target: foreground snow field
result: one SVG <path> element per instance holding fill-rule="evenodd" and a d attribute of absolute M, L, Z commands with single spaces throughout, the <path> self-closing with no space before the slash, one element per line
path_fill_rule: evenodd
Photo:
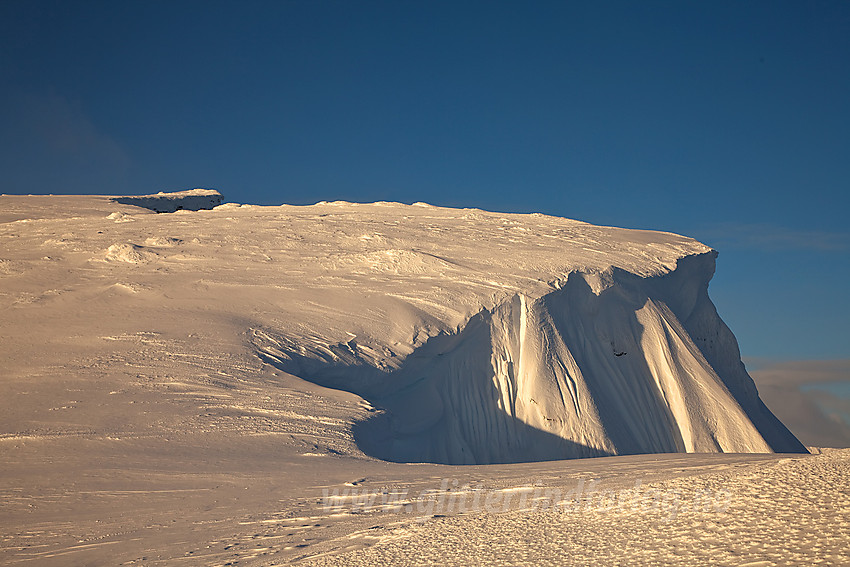
<path fill-rule="evenodd" d="M 398 565 L 487 565 L 491 564 L 534 565 L 718 565 L 741 566 L 799 565 L 850 565 L 850 494 L 848 488 L 850 450 L 844 449 L 806 458 L 791 458 L 734 464 L 703 457 L 702 466 L 688 472 L 695 475 L 624 488 L 614 480 L 600 484 L 607 487 L 561 507 L 534 510 L 529 502 L 525 509 L 500 513 L 474 513 L 431 518 L 416 525 L 393 518 L 375 518 L 375 525 L 356 535 L 376 542 L 376 546 L 304 561 L 305 565 L 368 565 L 392 563 Z M 643 458 L 640 465 L 651 471 L 651 459 Z M 661 469 L 674 464 L 663 460 L 654 464 Z M 630 473 L 646 474 L 638 468 Z M 622 463 L 610 462 L 613 469 Z"/>
<path fill-rule="evenodd" d="M 847 545 L 847 451 L 793 456 L 757 453 L 805 451 L 763 405 L 742 365 L 734 337 L 718 317 L 706 293 L 716 254 L 696 241 L 671 234 L 610 228 L 550 217 L 435 208 L 427 205 L 324 203 L 308 207 L 223 205 L 210 210 L 179 210 L 179 196 L 157 195 L 137 202 L 153 208 L 166 199 L 168 214 L 101 197 L 0 196 L 0 562 L 5 564 L 272 565 L 297 560 L 324 562 L 555 562 L 682 562 L 710 555 L 721 562 L 776 561 L 840 563 Z M 625 504 L 612 512 L 602 504 L 607 490 Z M 192 199 L 216 200 L 209 192 L 190 192 Z"/>

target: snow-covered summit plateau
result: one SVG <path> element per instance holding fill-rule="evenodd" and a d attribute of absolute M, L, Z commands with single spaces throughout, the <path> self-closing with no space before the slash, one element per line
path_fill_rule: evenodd
<path fill-rule="evenodd" d="M 273 207 L 226 204 L 207 210 L 180 210 L 179 196 L 165 200 L 176 213 L 162 214 L 108 197 L 1 197 L 0 202 L 0 300 L 7 315 L 0 324 L 5 359 L 12 374 L 47 353 L 73 359 L 104 348 L 100 340 L 135 336 L 144 347 L 122 356 L 125 364 L 167 356 L 167 340 L 193 341 L 192 357 L 227 350 L 244 381 L 265 365 L 322 386 L 355 393 L 377 409 L 352 427 L 360 450 L 393 461 L 479 464 L 655 452 L 805 452 L 803 445 L 766 409 L 740 359 L 736 339 L 717 314 L 707 292 L 717 252 L 694 240 L 669 233 L 605 227 L 538 214 L 508 214 L 416 204 L 323 202 L 315 205 Z M 218 370 L 227 376 L 226 358 Z"/>

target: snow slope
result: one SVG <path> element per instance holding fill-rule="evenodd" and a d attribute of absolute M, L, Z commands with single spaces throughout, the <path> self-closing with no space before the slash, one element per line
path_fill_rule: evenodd
<path fill-rule="evenodd" d="M 427 205 L 328 203 L 306 206 L 263 207 L 229 204 L 206 210 L 160 215 L 100 197 L 1 197 L 7 217 L 0 263 L 6 273 L 4 288 L 14 310 L 35 322 L 49 300 L 76 305 L 103 325 L 121 313 L 145 311 L 161 319 L 190 308 L 196 325 L 224 325 L 245 337 L 239 356 L 256 355 L 281 370 L 324 386 L 354 392 L 379 409 L 353 426 L 356 442 L 366 453 L 386 460 L 449 463 L 493 463 L 655 452 L 801 452 L 806 450 L 763 405 L 741 362 L 734 336 L 719 318 L 706 292 L 717 253 L 696 241 L 673 234 L 595 226 L 561 218 L 440 208 Z M 166 198 L 177 211 L 187 192 Z M 3 332 L 14 334 L 9 317 Z"/>

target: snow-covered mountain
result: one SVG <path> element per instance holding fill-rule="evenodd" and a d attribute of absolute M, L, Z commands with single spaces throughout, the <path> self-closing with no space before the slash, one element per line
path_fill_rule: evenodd
<path fill-rule="evenodd" d="M 673 234 L 605 227 L 537 214 L 524 215 L 390 203 L 321 203 L 311 206 L 264 207 L 230 204 L 190 212 L 180 198 L 215 199 L 215 194 L 152 196 L 177 212 L 155 215 L 156 203 L 97 197 L 0 197 L 0 287 L 7 316 L 0 324 L 8 373 L 21 377 L 45 351 L 77 360 L 97 358 L 104 366 L 81 365 L 88 372 L 109 367 L 109 346 L 134 336 L 145 347 L 121 356 L 127 366 L 178 356 L 167 340 L 181 341 L 180 356 L 216 361 L 218 374 L 240 378 L 228 388 L 249 384 L 265 364 L 319 385 L 358 394 L 369 411 L 352 426 L 359 448 L 372 456 L 395 461 L 478 464 L 654 452 L 804 452 L 804 448 L 762 403 L 741 361 L 735 337 L 720 319 L 707 293 L 717 253 L 697 241 Z M 217 375 L 207 365 L 205 376 L 213 382 Z"/>

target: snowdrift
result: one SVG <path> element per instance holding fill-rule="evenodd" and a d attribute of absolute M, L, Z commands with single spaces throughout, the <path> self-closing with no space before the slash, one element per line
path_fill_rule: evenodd
<path fill-rule="evenodd" d="M 123 368 L 146 368 L 152 361 L 195 361 L 184 368 L 138 375 L 139 390 L 153 382 L 166 391 L 189 382 L 230 389 L 222 397 L 261 388 L 260 374 L 277 369 L 321 386 L 353 393 L 368 401 L 371 418 L 361 420 L 364 406 L 352 405 L 346 420 L 324 418 L 319 406 L 304 416 L 341 438 L 353 432 L 359 448 L 373 457 L 400 462 L 495 463 L 657 452 L 802 452 L 806 450 L 764 406 L 740 359 L 736 339 L 718 315 L 707 293 L 717 252 L 694 240 L 676 234 L 605 227 L 537 214 L 524 215 L 393 203 L 320 203 L 310 206 L 265 207 L 231 204 L 190 212 L 191 198 L 216 200 L 217 195 L 194 192 L 138 198 L 78 197 L 2 197 L 0 232 L 9 237 L 0 252 L 7 317 L 0 324 L 10 375 L 28 376 L 40 352 L 61 352 L 95 383 L 99 360 L 109 360 L 117 338 L 139 337 L 144 349 L 122 353 Z M 298 430 L 297 418 L 284 413 L 262 422 L 278 431 Z M 158 215 L 139 207 L 164 207 L 185 209 L 175 215 Z M 74 322 L 75 335 L 65 338 L 57 321 Z M 202 426 L 209 412 L 200 410 L 187 417 Z M 80 423 L 89 427 L 93 420 L 80 412 Z"/>

